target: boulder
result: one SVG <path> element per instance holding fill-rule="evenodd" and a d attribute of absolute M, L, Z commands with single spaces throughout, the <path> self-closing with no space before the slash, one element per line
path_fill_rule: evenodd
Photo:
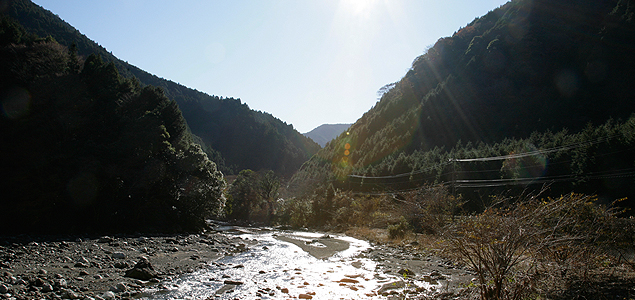
<path fill-rule="evenodd" d="M 132 269 L 126 271 L 124 276 L 136 279 L 147 281 L 154 278 L 158 277 L 157 273 L 153 267 L 150 263 L 146 257 L 142 257 Z"/>

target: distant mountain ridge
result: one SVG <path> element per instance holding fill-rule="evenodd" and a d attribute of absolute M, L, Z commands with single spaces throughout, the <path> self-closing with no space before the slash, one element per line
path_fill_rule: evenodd
<path fill-rule="evenodd" d="M 0 12 L 17 20 L 28 31 L 43 37 L 50 36 L 63 45 L 69 47 L 75 43 L 79 55 L 86 57 L 93 53 L 101 56 L 105 62 L 114 64 L 120 74 L 127 78 L 136 77 L 142 85 L 150 85 L 161 87 L 169 98 L 176 101 L 192 133 L 200 138 L 197 142 L 201 144 L 205 151 L 224 173 L 236 173 L 243 169 L 261 170 L 266 169 L 273 170 L 281 176 L 290 176 L 320 148 L 318 144 L 305 137 L 290 125 L 283 122 L 270 114 L 250 109 L 246 103 L 242 103 L 240 99 L 213 96 L 153 75 L 117 58 L 103 47 L 91 40 L 53 13 L 28 0 L 13 0 L 6 10 Z"/>
<path fill-rule="evenodd" d="M 335 138 L 348 129 L 352 124 L 323 124 L 308 132 L 302 134 L 305 136 L 310 138 L 317 143 L 323 148 L 327 143 Z"/>

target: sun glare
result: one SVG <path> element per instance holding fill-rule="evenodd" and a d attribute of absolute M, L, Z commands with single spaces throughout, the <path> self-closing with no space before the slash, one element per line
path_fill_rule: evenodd
<path fill-rule="evenodd" d="M 358 17 L 369 17 L 373 9 L 377 5 L 378 0 L 341 0 L 341 6 L 345 9 L 352 15 Z"/>

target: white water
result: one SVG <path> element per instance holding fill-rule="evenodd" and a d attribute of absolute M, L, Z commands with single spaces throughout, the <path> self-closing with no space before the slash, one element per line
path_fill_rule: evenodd
<path fill-rule="evenodd" d="M 165 285 L 163 289 L 155 288 L 147 290 L 152 295 L 147 299 L 275 299 L 298 298 L 300 294 L 310 295 L 314 299 L 362 299 L 376 297 L 380 285 L 400 279 L 375 273 L 376 262 L 359 255 L 370 246 L 367 242 L 344 236 L 332 236 L 350 243 L 349 248 L 327 259 L 318 259 L 310 255 L 297 246 L 274 238 L 276 234 L 291 234 L 295 237 L 301 236 L 310 241 L 323 235 L 322 234 L 302 232 L 282 233 L 278 232 L 254 230 L 242 228 L 237 234 L 244 239 L 256 240 L 258 243 L 247 250 L 234 256 L 227 256 L 209 264 L 208 268 L 183 277 Z M 226 280 L 239 281 L 240 285 L 225 285 Z M 430 286 L 425 282 L 417 282 L 417 286 Z M 289 290 L 286 294 L 283 289 Z"/>

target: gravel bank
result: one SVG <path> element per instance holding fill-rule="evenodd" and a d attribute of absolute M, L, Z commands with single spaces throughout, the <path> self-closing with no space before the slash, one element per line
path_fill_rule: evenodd
<path fill-rule="evenodd" d="M 244 251 L 248 248 L 250 241 L 217 233 L 203 234 L 163 236 L 125 236 L 77 237 L 49 237 L 37 236 L 0 237 L 0 299 L 130 299 L 142 296 L 143 287 L 151 285 L 160 285 L 174 277 L 196 270 L 221 257 Z"/>

